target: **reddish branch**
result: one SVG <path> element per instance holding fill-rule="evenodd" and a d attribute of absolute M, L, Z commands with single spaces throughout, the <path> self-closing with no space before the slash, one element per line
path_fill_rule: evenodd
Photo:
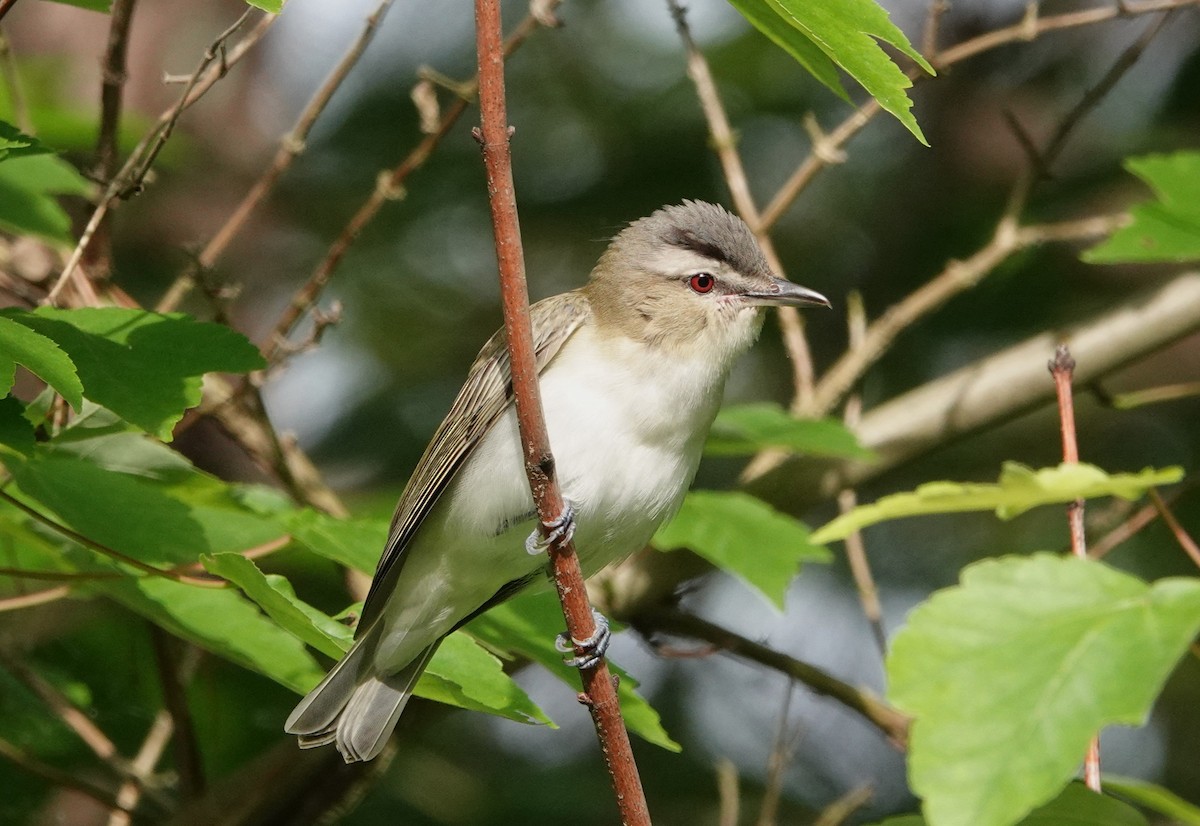
<path fill-rule="evenodd" d="M 1064 464 L 1077 464 L 1079 460 L 1073 404 L 1072 381 L 1076 364 L 1066 344 L 1060 344 L 1056 350 L 1055 358 L 1048 365 L 1056 387 L 1061 424 Z M 1077 558 L 1087 559 L 1086 538 L 1084 528 L 1084 503 L 1081 499 L 1069 504 L 1068 511 L 1072 552 Z M 1084 779 L 1087 786 L 1098 794 L 1101 790 L 1100 771 L 1099 739 L 1097 735 L 1090 741 L 1084 763 Z"/>
<path fill-rule="evenodd" d="M 495 235 L 505 327 L 511 363 L 512 384 L 529 480 L 540 523 L 553 523 L 564 512 L 564 502 L 555 477 L 554 462 L 544 421 L 535 362 L 522 251 L 512 174 L 504 86 L 504 63 L 499 0 L 475 0 L 481 119 L 480 139 L 485 166 Z M 592 714 L 604 758 L 612 779 L 622 820 L 626 824 L 650 824 L 650 819 L 639 776 L 621 714 L 614 681 L 603 658 L 595 667 L 580 670 L 585 692 L 581 698 Z M 571 639 L 591 639 L 596 629 L 573 542 L 569 540 L 552 544 L 548 553 Z"/>

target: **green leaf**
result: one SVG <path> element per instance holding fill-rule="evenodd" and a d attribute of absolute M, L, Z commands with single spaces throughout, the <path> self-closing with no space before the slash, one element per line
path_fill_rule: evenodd
<path fill-rule="evenodd" d="M 1144 780 L 1111 775 L 1106 773 L 1103 777 L 1102 787 L 1112 793 L 1120 795 L 1177 823 L 1186 826 L 1200 826 L 1200 807 L 1188 802 L 1172 792 L 1162 787 Z"/>
<path fill-rule="evenodd" d="M 246 0 L 247 4 L 253 7 L 258 8 L 270 13 L 276 14 L 280 13 L 286 0 Z"/>
<path fill-rule="evenodd" d="M 551 591 L 525 593 L 493 608 L 467 625 L 468 632 L 495 650 L 519 655 L 539 663 L 573 689 L 578 690 L 580 686 L 578 671 L 563 664 L 563 654 L 555 649 L 554 638 L 563 629 L 563 617 L 557 596 Z M 618 696 L 623 717 L 629 730 L 648 742 L 673 752 L 681 752 L 681 747 L 664 730 L 658 713 L 636 691 L 637 681 L 609 660 L 610 670 L 619 677 Z"/>
<path fill-rule="evenodd" d="M 828 523 L 813 534 L 813 541 L 822 544 L 841 539 L 860 529 L 883 521 L 919 515 L 994 510 L 1000 519 L 1010 519 L 1037 506 L 1108 496 L 1134 500 L 1150 488 L 1178 482 L 1183 476 L 1181 468 L 1146 469 L 1136 474 L 1109 474 L 1090 464 L 1065 464 L 1036 471 L 1018 463 L 1005 462 L 997 484 L 940 482 L 924 483 L 914 491 L 886 496 L 873 503 L 862 505 Z"/>
<path fill-rule="evenodd" d="M 55 198 L 60 195 L 87 195 L 92 187 L 70 164 L 55 155 L 39 154 L 12 158 L 0 164 L 0 228 L 15 234 L 32 234 L 64 246 L 72 243 L 71 220 Z"/>
<path fill-rule="evenodd" d="M 53 0 L 56 2 L 98 12 L 109 14 L 113 0 Z"/>
<path fill-rule="evenodd" d="M 387 538 L 389 525 L 387 521 L 375 519 L 336 519 L 309 509 L 297 512 L 287 518 L 287 526 L 295 541 L 317 554 L 350 568 L 369 574 L 374 574 Z"/>
<path fill-rule="evenodd" d="M 554 723 L 503 670 L 501 661 L 483 648 L 468 635 L 460 632 L 445 638 L 418 683 L 414 693 L 425 698 L 471 710 L 494 714 L 520 722 L 546 724 L 554 727 Z"/>
<path fill-rule="evenodd" d="M 1135 262 L 1179 262 L 1200 260 L 1200 152 L 1193 151 L 1143 156 L 1126 160 L 1125 167 L 1148 185 L 1158 200 L 1132 206 L 1133 223 L 1119 229 L 1106 240 L 1082 254 L 1083 260 L 1094 263 Z"/>
<path fill-rule="evenodd" d="M 82 407 L 83 387 L 72 359 L 51 339 L 8 317 L 0 316 L 0 370 L 5 380 L 3 388 L 5 395 L 11 391 L 13 376 L 13 363 L 20 363 L 52 387 L 77 411 Z"/>
<path fill-rule="evenodd" d="M 0 399 L 0 446 L 21 455 L 26 455 L 33 452 L 35 445 L 35 438 L 33 430 L 29 422 L 24 417 L 24 405 L 15 398 L 10 396 Z"/>
<path fill-rule="evenodd" d="M 739 576 L 782 609 L 787 586 L 798 571 L 801 562 L 829 562 L 831 555 L 828 549 L 811 541 L 808 528 L 801 522 L 772 508 L 761 500 L 742 492 L 693 491 L 687 495 L 678 514 L 658 531 L 652 541 L 659 550 L 688 548 L 721 568 Z"/>
<path fill-rule="evenodd" d="M 843 69 L 922 142 L 928 145 L 911 111 L 912 102 L 905 92 L 913 83 L 882 49 L 877 41 L 888 43 L 912 59 L 926 72 L 934 74 L 932 67 L 911 45 L 901 30 L 891 23 L 886 11 L 873 0 L 841 0 L 835 3 L 813 2 L 809 0 L 731 0 L 732 4 L 757 28 L 792 54 L 824 84 L 833 88 L 829 80 L 830 69 L 812 57 L 816 49 Z M 778 22 L 770 19 L 772 15 L 796 31 L 800 37 L 784 38 Z M 812 46 L 798 45 L 806 39 Z"/>
<path fill-rule="evenodd" d="M 249 669 L 257 671 L 299 693 L 308 692 L 323 676 L 323 671 L 301 642 L 261 613 L 235 590 L 196 587 L 160 577 L 140 577 L 110 582 L 100 581 L 93 587 L 170 632 Z"/>
<path fill-rule="evenodd" d="M 183 314 L 164 315 L 141 310 L 118 308 L 89 308 L 69 310 L 42 308 L 33 313 L 9 312 L 8 317 L 53 339 L 69 354 L 79 372 L 86 396 L 160 439 L 169 442 L 174 425 L 181 419 L 184 411 L 200 402 L 202 376 L 209 372 L 243 373 L 266 365 L 256 348 L 242 335 L 222 325 L 198 322 Z"/>
<path fill-rule="evenodd" d="M 1200 580 L 1175 578 L 1150 585 L 1101 563 L 1047 554 L 984 561 L 964 568 L 959 586 L 943 590 L 913 611 L 905 628 L 896 637 L 887 663 L 891 702 L 915 717 L 910 740 L 909 769 L 911 787 L 924 801 L 925 816 L 938 826 L 1007 826 L 1055 796 L 1075 774 L 1090 738 L 1107 724 L 1141 724 L 1171 669 L 1200 629 Z"/>
<path fill-rule="evenodd" d="M 750 455 L 765 449 L 776 449 L 812 455 L 866 459 L 873 457 L 872 452 L 860 446 L 855 435 L 841 423 L 832 419 L 797 419 L 786 412 L 781 406 L 771 403 L 754 403 L 723 408 L 719 413 L 711 429 L 705 452 L 716 456 Z"/>
<path fill-rule="evenodd" d="M 1139 812 L 1121 801 L 1107 795 L 1094 793 L 1081 784 L 1073 783 L 1067 786 L 1058 797 L 1046 805 L 1035 810 L 1019 822 L 1019 826 L 1146 826 L 1147 821 Z M 924 826 L 927 822 L 921 815 L 908 815 L 886 819 L 875 826 Z"/>
<path fill-rule="evenodd" d="M 793 57 L 806 70 L 841 99 L 850 101 L 839 76 L 835 63 L 808 37 L 781 16 L 764 0 L 729 0 L 730 4 L 757 29 L 769 39 Z"/>
<path fill-rule="evenodd" d="M 53 150 L 33 137 L 23 133 L 15 126 L 0 119 L 0 162 L 11 159 L 33 155 L 53 153 Z"/>
<path fill-rule="evenodd" d="M 206 570 L 235 584 L 276 623 L 294 636 L 332 658 L 339 659 L 352 643 L 353 630 L 330 618 L 298 598 L 285 578 L 277 575 L 264 575 L 255 563 L 241 554 L 221 553 L 213 555 L 201 555 L 201 562 Z"/>
<path fill-rule="evenodd" d="M 194 471 L 168 482 L 150 477 L 114 471 L 88 459 L 61 450 L 52 445 L 40 448 L 30 460 L 10 464 L 10 469 L 23 494 L 34 499 L 72 529 L 98 543 L 151 565 L 176 565 L 197 563 L 201 554 L 243 550 L 277 540 L 285 532 L 276 521 L 242 509 L 226 484 Z"/>

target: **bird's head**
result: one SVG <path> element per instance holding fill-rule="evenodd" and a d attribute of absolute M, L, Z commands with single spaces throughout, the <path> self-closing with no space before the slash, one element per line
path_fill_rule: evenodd
<path fill-rule="evenodd" d="M 599 328 L 667 349 L 683 348 L 729 360 L 748 346 L 758 332 L 762 306 L 830 305 L 825 296 L 774 275 L 750 229 L 741 219 L 718 206 L 698 201 L 685 201 L 680 205 L 666 206 L 628 226 L 613 238 L 593 271 L 586 290 Z"/>

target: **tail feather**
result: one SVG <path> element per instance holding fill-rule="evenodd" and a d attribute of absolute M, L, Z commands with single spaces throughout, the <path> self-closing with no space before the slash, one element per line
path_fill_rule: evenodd
<path fill-rule="evenodd" d="M 360 672 L 366 652 L 374 648 L 366 642 L 372 635 L 368 633 L 358 640 L 341 660 L 328 673 L 325 677 L 295 708 L 285 723 L 285 732 L 300 736 L 300 746 L 306 748 L 321 745 L 330 741 L 324 736 L 331 732 L 340 714 L 353 695 L 360 681 Z"/>
<path fill-rule="evenodd" d="M 357 687 L 340 714 L 335 730 L 329 732 L 336 741 L 339 750 L 347 763 L 371 760 L 382 751 L 408 701 L 417 682 L 439 645 L 439 640 L 424 650 L 410 663 L 397 673 L 384 676 L 371 676 Z M 321 742 L 328 742 L 329 738 L 326 732 L 320 732 Z"/>
<path fill-rule="evenodd" d="M 298 736 L 300 748 L 313 748 L 335 742 L 347 763 L 373 759 L 383 749 L 410 697 L 413 689 L 439 644 L 439 640 L 423 650 L 406 666 L 398 672 L 388 675 L 363 674 L 368 654 L 374 651 L 373 634 L 369 632 L 356 642 L 346 655 L 296 707 L 285 723 L 285 731 Z"/>

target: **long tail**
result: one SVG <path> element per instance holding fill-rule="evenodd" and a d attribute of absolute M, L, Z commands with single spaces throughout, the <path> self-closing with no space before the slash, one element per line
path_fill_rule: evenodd
<path fill-rule="evenodd" d="M 297 706 L 286 722 L 285 731 L 298 735 L 300 748 L 311 748 L 335 742 L 346 763 L 373 759 L 381 752 L 407 703 L 417 682 L 439 645 L 440 639 L 421 651 L 414 660 L 397 673 L 389 675 L 359 674 L 367 652 L 373 649 L 368 635 L 356 642 L 347 654 Z"/>

